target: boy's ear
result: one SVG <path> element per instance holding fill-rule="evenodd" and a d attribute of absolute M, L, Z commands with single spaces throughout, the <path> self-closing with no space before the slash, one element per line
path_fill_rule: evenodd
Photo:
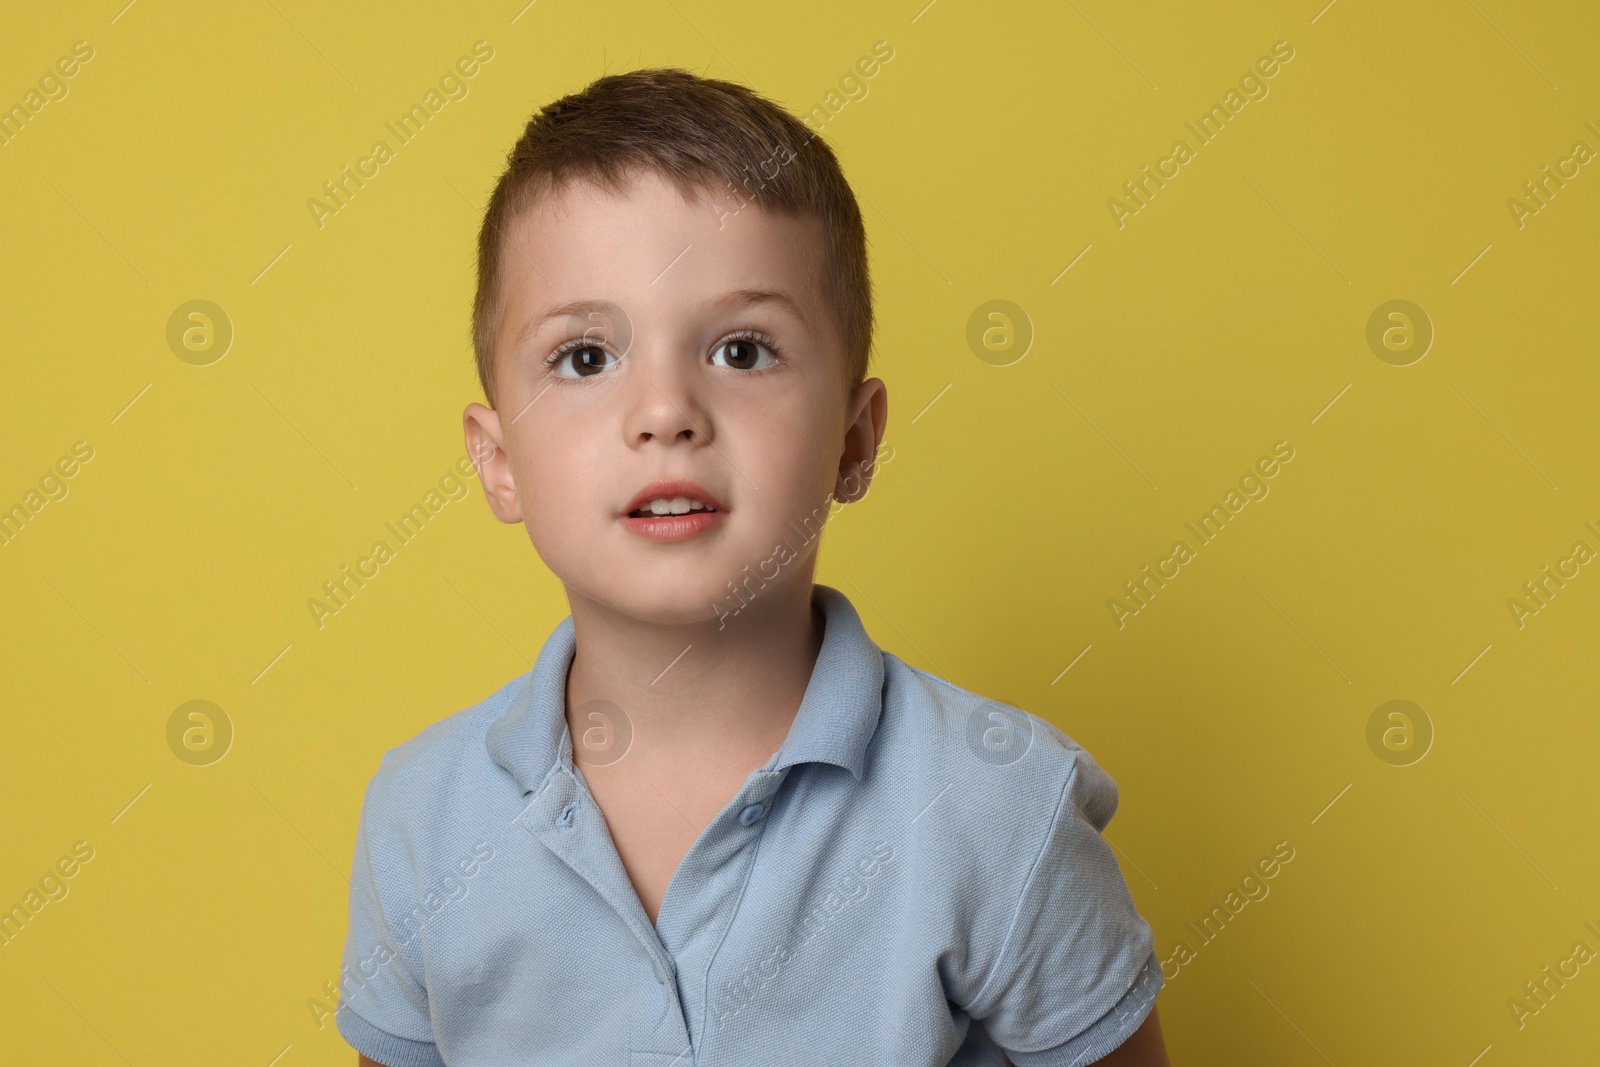
<path fill-rule="evenodd" d="M 478 403 L 471 403 L 465 409 L 463 419 L 466 447 L 491 510 L 501 522 L 517 523 L 522 521 L 521 509 L 507 453 L 503 446 L 503 437 L 498 412 Z"/>
<path fill-rule="evenodd" d="M 847 399 L 845 437 L 834 494 L 835 498 L 842 503 L 852 503 L 865 496 L 874 473 L 875 458 L 886 428 L 887 416 L 887 391 L 885 383 L 880 378 L 869 378 L 854 388 Z"/>

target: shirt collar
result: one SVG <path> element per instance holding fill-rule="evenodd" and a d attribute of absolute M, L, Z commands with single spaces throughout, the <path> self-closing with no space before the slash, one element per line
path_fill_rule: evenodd
<path fill-rule="evenodd" d="M 804 762 L 825 762 L 847 769 L 858 782 L 864 774 L 866 749 L 876 729 L 881 711 L 884 670 L 881 651 L 866 633 L 851 602 L 842 592 L 821 584 L 813 584 L 813 603 L 825 613 L 824 640 L 799 708 L 784 743 L 765 769 L 779 771 Z M 558 767 L 571 771 L 571 743 L 564 713 L 566 678 L 577 645 L 571 615 L 558 624 L 543 646 L 531 671 L 512 683 L 511 705 L 488 725 L 485 744 L 492 759 L 514 777 L 525 794 L 536 792 Z"/>

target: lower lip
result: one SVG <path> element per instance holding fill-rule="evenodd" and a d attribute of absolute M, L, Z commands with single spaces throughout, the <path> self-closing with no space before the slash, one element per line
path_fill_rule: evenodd
<path fill-rule="evenodd" d="M 690 539 L 721 523 L 725 518 L 726 513 L 721 511 L 709 512 L 702 511 L 675 515 L 640 517 L 624 516 L 619 520 L 629 531 L 652 540 L 663 542 L 677 542 Z"/>

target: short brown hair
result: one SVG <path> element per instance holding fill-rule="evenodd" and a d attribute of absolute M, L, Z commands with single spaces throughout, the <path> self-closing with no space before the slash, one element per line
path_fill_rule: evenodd
<path fill-rule="evenodd" d="M 502 259 L 511 222 L 540 195 L 583 179 L 617 193 L 638 170 L 652 171 L 671 181 L 686 196 L 701 190 L 731 191 L 779 215 L 816 217 L 823 231 L 822 290 L 836 317 L 849 383 L 858 384 L 866 378 L 874 326 L 864 227 L 859 207 L 831 148 L 793 114 L 747 87 L 672 67 L 602 76 L 582 90 L 551 102 L 532 116 L 511 152 L 486 208 L 478 239 L 478 280 L 473 312 L 472 337 L 480 383 L 491 406 L 495 404 L 493 341 L 506 298 L 502 291 Z"/>

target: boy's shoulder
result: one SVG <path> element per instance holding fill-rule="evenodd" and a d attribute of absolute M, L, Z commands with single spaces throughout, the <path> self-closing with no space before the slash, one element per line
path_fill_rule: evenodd
<path fill-rule="evenodd" d="M 484 698 L 429 725 L 406 740 L 384 752 L 367 788 L 370 802 L 388 807 L 430 803 L 433 797 L 459 793 L 467 777 L 501 770 L 487 757 L 486 738 L 490 725 L 525 697 L 532 671 L 514 677 Z"/>
<path fill-rule="evenodd" d="M 908 663 L 885 651 L 885 720 L 891 731 L 891 744 L 910 749 L 925 772 L 965 786 L 980 808 L 986 795 L 997 808 L 1022 802 L 1042 804 L 1071 790 L 1071 799 L 1097 829 L 1103 830 L 1118 806 L 1117 783 L 1082 745 L 1048 720 L 1013 704 L 985 697 Z M 905 728 L 894 734 L 897 719 Z"/>

